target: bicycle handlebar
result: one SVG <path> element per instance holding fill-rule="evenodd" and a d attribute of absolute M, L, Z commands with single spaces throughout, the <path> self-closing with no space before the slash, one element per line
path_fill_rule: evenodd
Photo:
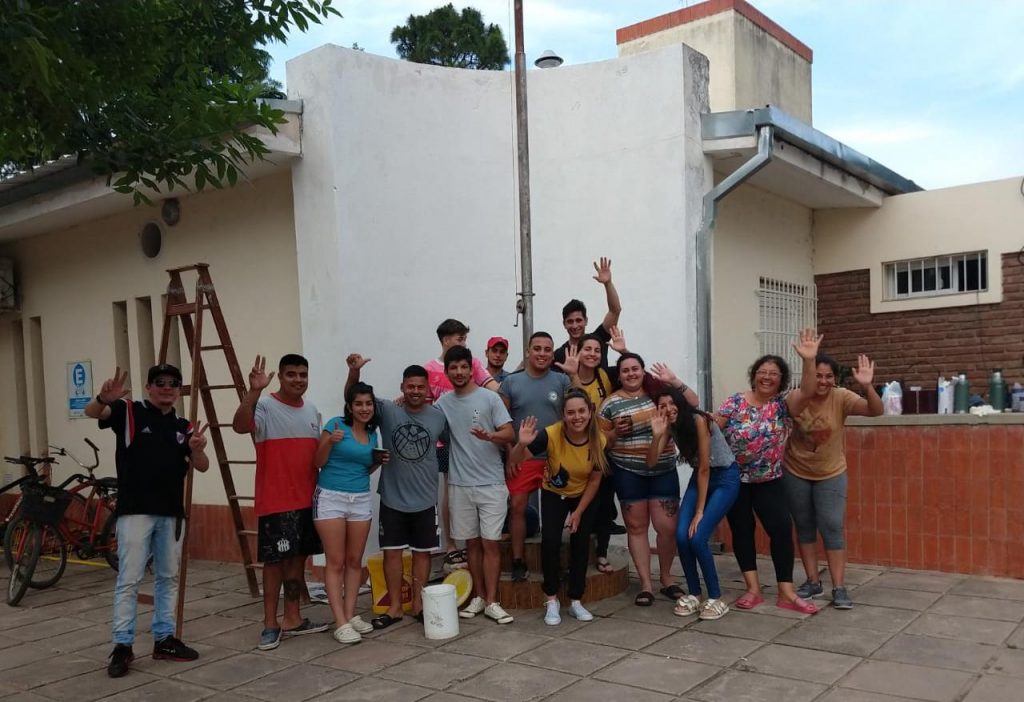
<path fill-rule="evenodd" d="M 59 455 L 69 457 L 83 469 L 87 471 L 91 474 L 98 465 L 99 461 L 98 455 L 99 451 L 98 447 L 89 439 L 85 437 L 84 441 L 92 450 L 94 454 L 94 461 L 92 465 L 86 465 L 73 454 L 65 448 L 52 445 L 49 446 L 56 451 Z"/>
<path fill-rule="evenodd" d="M 43 463 L 53 463 L 57 461 L 53 456 L 42 457 L 37 457 L 25 456 L 15 457 L 5 456 L 4 458 L 7 463 L 22 465 L 28 468 L 33 468 L 37 465 Z"/>

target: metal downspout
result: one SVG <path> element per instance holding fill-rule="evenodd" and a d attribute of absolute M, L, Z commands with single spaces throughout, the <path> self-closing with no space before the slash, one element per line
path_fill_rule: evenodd
<path fill-rule="evenodd" d="M 711 266 L 712 236 L 716 222 L 719 201 L 769 163 L 773 159 L 774 126 L 766 125 L 758 128 L 757 153 L 708 192 L 703 199 L 703 221 L 696 240 L 696 289 L 698 342 L 697 348 L 698 384 L 701 401 L 705 408 L 712 409 L 712 323 L 711 310 L 712 270 Z"/>

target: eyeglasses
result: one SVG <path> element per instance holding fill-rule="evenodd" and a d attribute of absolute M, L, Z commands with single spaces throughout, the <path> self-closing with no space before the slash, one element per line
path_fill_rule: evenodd
<path fill-rule="evenodd" d="M 179 388 L 181 385 L 181 381 L 174 379 L 156 379 L 151 384 L 156 387 L 161 388 L 169 387 L 172 388 Z"/>
<path fill-rule="evenodd" d="M 781 378 L 781 373 L 774 371 L 758 371 L 755 375 L 755 377 L 762 378 Z"/>

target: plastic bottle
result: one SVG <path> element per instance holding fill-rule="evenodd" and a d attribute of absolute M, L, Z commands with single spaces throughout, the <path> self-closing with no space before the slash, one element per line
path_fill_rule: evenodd
<path fill-rule="evenodd" d="M 969 385 L 965 371 L 960 371 L 955 378 L 954 399 L 954 413 L 961 414 L 968 412 L 969 400 Z"/>
<path fill-rule="evenodd" d="M 1006 384 L 1002 374 L 1002 369 L 993 369 L 990 379 L 989 386 L 989 404 L 997 411 L 1003 411 L 1006 406 Z"/>

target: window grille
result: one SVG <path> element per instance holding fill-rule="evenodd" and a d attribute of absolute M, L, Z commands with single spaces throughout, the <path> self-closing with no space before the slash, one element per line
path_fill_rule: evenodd
<path fill-rule="evenodd" d="M 886 283 L 885 298 L 891 300 L 987 291 L 987 253 L 982 251 L 890 262 L 883 265 Z"/>
<path fill-rule="evenodd" d="M 758 293 L 759 298 L 760 320 L 758 335 L 761 354 L 772 354 L 780 356 L 785 359 L 794 373 L 798 373 L 802 362 L 792 346 L 799 338 L 800 329 L 817 327 L 817 306 L 816 285 L 800 284 L 764 277 L 760 277 Z"/>

